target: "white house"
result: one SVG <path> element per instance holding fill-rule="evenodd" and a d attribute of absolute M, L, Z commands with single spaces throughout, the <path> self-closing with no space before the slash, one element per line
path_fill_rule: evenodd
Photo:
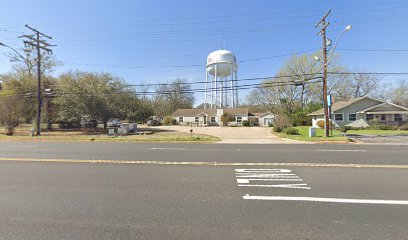
<path fill-rule="evenodd" d="M 358 120 L 362 120 L 368 123 L 373 119 L 377 119 L 381 123 L 389 125 L 401 125 L 407 123 L 408 119 L 408 108 L 403 107 L 395 104 L 367 97 L 362 97 L 343 101 L 335 102 L 332 107 L 332 122 L 338 127 L 342 127 Z M 308 115 L 313 117 L 312 122 L 313 127 L 317 127 L 317 121 L 324 121 L 324 111 L 323 108 L 309 114 Z"/>

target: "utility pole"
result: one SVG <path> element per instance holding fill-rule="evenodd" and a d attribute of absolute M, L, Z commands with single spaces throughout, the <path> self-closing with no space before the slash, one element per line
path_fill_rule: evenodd
<path fill-rule="evenodd" d="M 327 43 L 326 30 L 330 23 L 331 22 L 326 22 L 326 19 L 331 12 L 331 8 L 315 26 L 316 28 L 320 26 L 321 26 L 321 30 L 317 33 L 317 35 L 321 35 L 323 39 L 323 46 L 322 50 L 323 54 L 323 64 L 324 62 L 323 71 L 323 99 L 324 105 L 325 125 L 325 137 L 329 137 L 329 114 L 328 110 L 327 91 L 327 64 L 328 66 L 327 57 Z"/>
<path fill-rule="evenodd" d="M 31 46 L 37 50 L 37 73 L 38 77 L 37 86 L 37 104 L 36 127 L 36 135 L 40 137 L 41 131 L 41 107 L 42 103 L 41 88 L 41 50 L 45 50 L 48 54 L 52 54 L 52 50 L 49 48 L 57 45 L 52 45 L 48 43 L 44 38 L 52 40 L 52 37 L 51 37 L 26 24 L 25 27 L 32 31 L 35 34 L 31 35 L 24 35 L 19 38 L 26 38 L 23 43 L 27 46 Z"/>

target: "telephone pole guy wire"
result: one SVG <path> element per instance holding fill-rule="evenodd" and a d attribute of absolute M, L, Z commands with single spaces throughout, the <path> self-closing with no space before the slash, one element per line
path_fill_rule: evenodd
<path fill-rule="evenodd" d="M 41 86 L 41 50 L 47 51 L 47 54 L 52 54 L 52 50 L 49 48 L 57 45 L 52 45 L 48 43 L 46 39 L 52 40 L 52 37 L 45 34 L 41 32 L 36 29 L 31 27 L 26 23 L 25 27 L 32 31 L 35 34 L 29 35 L 23 35 L 19 38 L 26 38 L 23 41 L 26 46 L 30 46 L 37 50 L 37 104 L 36 127 L 36 136 L 41 136 L 41 109 L 42 105 Z"/>

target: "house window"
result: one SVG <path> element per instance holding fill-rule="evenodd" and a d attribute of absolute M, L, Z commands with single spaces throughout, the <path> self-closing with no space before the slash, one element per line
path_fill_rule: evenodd
<path fill-rule="evenodd" d="M 402 120 L 402 115 L 400 114 L 394 114 L 394 121 L 402 121 L 403 119 Z"/>
<path fill-rule="evenodd" d="M 351 121 L 356 121 L 356 114 L 348 114 L 348 120 Z"/>
<path fill-rule="evenodd" d="M 236 122 L 242 122 L 242 117 L 236 117 Z"/>
<path fill-rule="evenodd" d="M 198 123 L 199 121 L 199 117 L 195 117 L 195 122 Z"/>
<path fill-rule="evenodd" d="M 368 122 L 374 119 L 374 115 L 372 114 L 366 114 L 366 121 Z"/>
<path fill-rule="evenodd" d="M 386 121 L 386 115 L 383 114 L 381 115 L 380 116 L 381 121 Z"/>
<path fill-rule="evenodd" d="M 339 114 L 335 114 L 334 117 L 335 121 L 343 121 L 343 114 L 341 113 L 337 113 Z"/>
<path fill-rule="evenodd" d="M 210 123 L 215 123 L 216 122 L 216 118 L 215 117 L 211 117 L 210 121 L 212 122 Z"/>
<path fill-rule="evenodd" d="M 183 121 L 183 117 L 179 117 L 179 122 L 182 123 Z"/>

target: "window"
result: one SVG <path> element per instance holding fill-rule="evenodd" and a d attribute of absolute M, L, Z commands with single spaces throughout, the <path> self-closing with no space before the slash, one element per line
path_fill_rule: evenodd
<path fill-rule="evenodd" d="M 402 115 L 400 114 L 394 114 L 394 121 L 402 121 Z"/>
<path fill-rule="evenodd" d="M 236 122 L 242 122 L 242 117 L 236 117 Z"/>
<path fill-rule="evenodd" d="M 195 122 L 198 123 L 199 121 L 199 117 L 195 117 Z"/>
<path fill-rule="evenodd" d="M 211 117 L 210 121 L 213 123 L 217 122 L 216 121 L 216 118 L 215 117 Z"/>
<path fill-rule="evenodd" d="M 182 123 L 183 121 L 183 117 L 179 117 L 179 122 Z"/>
<path fill-rule="evenodd" d="M 374 115 L 372 114 L 366 114 L 366 120 L 367 122 L 373 120 L 374 119 Z"/>
<path fill-rule="evenodd" d="M 381 115 L 380 116 L 381 121 L 386 121 L 386 115 L 383 114 Z"/>
<path fill-rule="evenodd" d="M 351 121 L 356 121 L 356 114 L 354 114 L 350 113 L 349 115 L 348 113 L 348 120 Z"/>
<path fill-rule="evenodd" d="M 334 117 L 335 121 L 343 121 L 343 114 L 341 113 L 337 113 L 339 114 L 335 114 Z"/>

